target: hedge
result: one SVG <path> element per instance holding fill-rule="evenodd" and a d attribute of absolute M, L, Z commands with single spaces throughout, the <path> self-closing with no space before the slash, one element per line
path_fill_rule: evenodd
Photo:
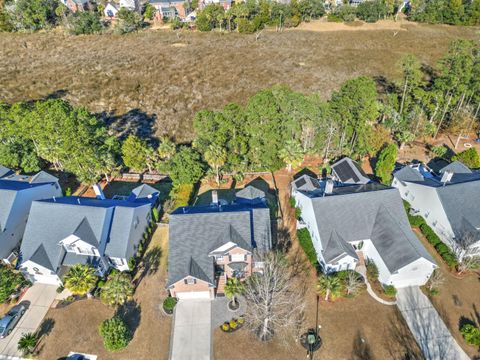
<path fill-rule="evenodd" d="M 455 256 L 447 245 L 443 243 L 440 239 L 430 227 L 426 223 L 420 224 L 420 229 L 423 234 L 431 245 L 433 245 L 436 250 L 450 268 L 455 268 L 458 264 L 457 260 Z"/>
<path fill-rule="evenodd" d="M 304 228 L 302 229 L 297 230 L 297 236 L 300 244 L 312 265 L 317 266 L 318 263 L 317 256 L 315 249 L 313 245 L 311 237 L 309 232 L 308 229 Z"/>

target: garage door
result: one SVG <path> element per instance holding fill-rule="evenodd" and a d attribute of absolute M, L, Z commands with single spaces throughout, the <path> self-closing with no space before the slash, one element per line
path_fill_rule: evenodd
<path fill-rule="evenodd" d="M 177 292 L 176 295 L 179 299 L 210 299 L 210 292 L 208 291 L 193 291 L 191 292 Z"/>

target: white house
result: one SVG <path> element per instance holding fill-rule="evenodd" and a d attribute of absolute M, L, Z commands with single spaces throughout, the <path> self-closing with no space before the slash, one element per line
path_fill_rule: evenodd
<path fill-rule="evenodd" d="M 119 8 L 118 6 L 110 2 L 106 4 L 104 11 L 104 16 L 108 18 L 115 18 L 119 10 Z"/>
<path fill-rule="evenodd" d="M 33 282 L 52 284 L 61 284 L 61 279 L 71 266 L 78 264 L 88 264 L 96 268 L 98 274 L 103 275 L 111 266 L 123 272 L 128 270 L 128 260 L 136 254 L 139 244 L 151 220 L 151 209 L 156 204 L 159 192 L 147 185 L 142 185 L 140 191 L 133 191 L 128 198 L 119 200 L 73 197 L 73 196 L 33 202 L 20 252 L 21 264 L 20 268 L 26 277 Z M 152 191 L 146 191 L 147 186 Z"/>
<path fill-rule="evenodd" d="M 17 248 L 23 236 L 32 201 L 62 196 L 62 192 L 58 183 L 58 179 L 42 171 L 33 176 L 17 175 L 12 171 L 6 167 L 0 166 L 0 258 L 7 262 L 9 256 L 15 248 Z"/>
<path fill-rule="evenodd" d="M 471 254 L 480 254 L 480 172 L 471 170 L 460 162 L 456 161 L 443 168 L 436 174 L 423 164 L 406 165 L 394 173 L 392 185 L 398 189 L 402 198 L 410 203 L 412 209 L 416 215 L 421 215 L 443 242 L 452 247 L 463 237 L 470 236 L 473 242 L 471 246 Z"/>
<path fill-rule="evenodd" d="M 346 270 L 354 270 L 361 256 L 375 262 L 379 270 L 379 279 L 383 284 L 401 287 L 425 284 L 436 267 L 434 260 L 411 230 L 398 189 L 371 182 L 366 184 L 346 184 L 329 179 L 320 181 L 305 174 L 292 182 L 292 195 L 301 211 L 300 227 L 305 227 L 309 230 L 319 263 L 325 273 Z"/>

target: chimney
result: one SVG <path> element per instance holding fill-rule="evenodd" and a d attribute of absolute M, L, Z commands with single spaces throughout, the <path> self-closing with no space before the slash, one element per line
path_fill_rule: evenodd
<path fill-rule="evenodd" d="M 447 170 L 442 174 L 441 181 L 443 184 L 444 185 L 448 182 L 450 182 L 452 178 L 454 173 L 450 170 Z"/>
<path fill-rule="evenodd" d="M 333 192 L 334 184 L 333 180 L 329 179 L 326 182 L 324 193 L 324 195 L 327 194 L 331 194 Z"/>
<path fill-rule="evenodd" d="M 98 183 L 97 183 L 93 185 L 94 192 L 95 192 L 97 200 L 98 199 L 105 200 L 106 198 L 104 194 L 102 189 Z"/>
<path fill-rule="evenodd" d="M 217 190 L 213 190 L 212 193 L 212 204 L 214 205 L 218 205 L 218 194 Z"/>

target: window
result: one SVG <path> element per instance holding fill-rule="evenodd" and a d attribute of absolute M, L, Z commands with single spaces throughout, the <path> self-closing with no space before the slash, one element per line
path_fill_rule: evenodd
<path fill-rule="evenodd" d="M 222 261 L 224 260 L 224 256 L 222 255 L 216 255 L 215 257 L 216 261 Z"/>
<path fill-rule="evenodd" d="M 189 278 L 191 277 L 184 279 L 184 283 L 187 285 L 192 285 L 196 284 L 196 279 L 194 278 Z"/>

